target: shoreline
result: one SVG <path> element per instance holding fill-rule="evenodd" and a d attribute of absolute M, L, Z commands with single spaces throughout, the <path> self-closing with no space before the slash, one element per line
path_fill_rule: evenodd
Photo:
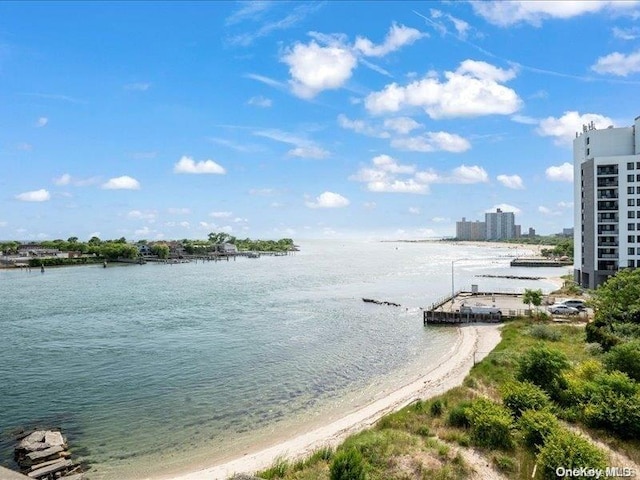
<path fill-rule="evenodd" d="M 271 466 L 276 459 L 283 458 L 294 460 L 308 456 L 319 448 L 328 446 L 335 447 L 350 435 L 370 427 L 383 416 L 406 406 L 418 399 L 426 399 L 442 393 L 461 384 L 475 362 L 485 357 L 500 341 L 500 324 L 475 324 L 457 327 L 459 337 L 453 348 L 453 353 L 445 358 L 441 363 L 412 382 L 401 387 L 382 398 L 330 423 L 289 439 L 268 446 L 256 447 L 255 451 L 241 455 L 230 461 L 193 471 L 189 471 L 179 474 L 144 477 L 148 480 L 224 480 L 235 474 L 244 473 L 251 474 Z"/>

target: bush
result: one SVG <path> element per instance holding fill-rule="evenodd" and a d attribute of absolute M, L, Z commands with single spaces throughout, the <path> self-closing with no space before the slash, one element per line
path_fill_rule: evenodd
<path fill-rule="evenodd" d="M 607 464 L 607 459 L 604 453 L 584 438 L 571 432 L 562 429 L 558 429 L 547 437 L 538 457 L 538 462 L 541 467 L 542 475 L 544 479 L 554 480 L 558 479 L 556 471 L 560 466 L 566 469 L 582 468 L 605 469 Z M 572 478 L 590 478 L 592 477 L 574 477 Z"/>
<path fill-rule="evenodd" d="M 443 405 L 442 401 L 439 399 L 431 403 L 430 410 L 430 414 L 435 417 L 436 417 L 441 415 L 443 410 Z"/>
<path fill-rule="evenodd" d="M 517 469 L 517 464 L 514 458 L 507 456 L 501 455 L 499 456 L 493 457 L 492 461 L 497 468 L 501 471 L 506 472 L 515 472 Z"/>
<path fill-rule="evenodd" d="M 504 405 L 511 410 L 515 418 L 520 417 L 525 410 L 540 410 L 550 405 L 550 400 L 546 393 L 539 387 L 529 382 L 510 382 L 503 385 L 501 391 Z"/>
<path fill-rule="evenodd" d="M 540 324 L 531 326 L 528 330 L 528 334 L 533 337 L 540 340 L 558 341 L 562 338 L 562 334 L 556 329 L 549 325 Z"/>
<path fill-rule="evenodd" d="M 558 399 L 563 391 L 566 387 L 566 382 L 563 376 L 563 372 L 569 368 L 569 363 L 565 354 L 558 350 L 550 349 L 543 345 L 538 345 L 527 351 L 519 360 L 517 368 L 517 379 L 521 381 L 528 381 L 538 386 L 544 390 L 550 395 L 552 399 Z"/>
<path fill-rule="evenodd" d="M 451 426 L 462 428 L 467 428 L 470 426 L 470 422 L 468 414 L 468 410 L 471 405 L 471 402 L 462 402 L 457 405 L 450 411 L 447 419 L 447 423 Z"/>
<path fill-rule="evenodd" d="M 482 398 L 474 401 L 468 411 L 468 415 L 471 427 L 471 439 L 473 443 L 481 447 L 509 449 L 513 447 L 513 440 L 512 433 L 513 423 L 512 418 L 508 410 L 501 406 L 488 400 Z"/>
<path fill-rule="evenodd" d="M 640 381 L 640 341 L 636 340 L 637 341 L 626 342 L 615 346 L 604 356 L 604 363 L 609 371 L 616 370 L 623 372 L 636 381 Z"/>
<path fill-rule="evenodd" d="M 366 478 L 365 463 L 360 453 L 356 449 L 352 448 L 351 449 L 337 453 L 334 458 L 330 467 L 330 480 L 365 480 Z"/>
<path fill-rule="evenodd" d="M 523 441 L 526 446 L 533 450 L 539 449 L 544 443 L 545 439 L 559 428 L 559 423 L 556 417 L 548 410 L 526 410 L 522 415 L 518 422 L 518 426 L 522 434 Z"/>

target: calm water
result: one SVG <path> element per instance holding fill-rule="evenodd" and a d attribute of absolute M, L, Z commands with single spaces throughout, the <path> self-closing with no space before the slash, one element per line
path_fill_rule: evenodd
<path fill-rule="evenodd" d="M 0 461 L 9 466 L 14 428 L 40 426 L 61 426 L 81 457 L 93 463 L 92 479 L 134 478 L 184 469 L 185 464 L 207 462 L 245 449 L 255 443 L 302 431 L 379 397 L 387 390 L 410 382 L 417 363 L 425 372 L 442 361 L 458 338 L 454 329 L 424 329 L 419 308 L 451 292 L 451 261 L 456 258 L 455 289 L 478 283 L 481 289 L 552 288 L 543 281 L 523 282 L 475 277 L 479 274 L 555 276 L 565 273 L 565 269 L 525 270 L 508 268 L 508 259 L 494 258 L 515 253 L 510 249 L 436 244 L 338 242 L 302 242 L 302 251 L 292 256 L 180 265 L 153 265 L 102 268 L 98 266 L 50 269 L 45 272 L 0 271 Z M 361 296 L 400 303 L 402 308 L 364 304 Z"/>

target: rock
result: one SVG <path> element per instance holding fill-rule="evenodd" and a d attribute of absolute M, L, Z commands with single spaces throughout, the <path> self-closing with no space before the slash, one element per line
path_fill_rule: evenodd
<path fill-rule="evenodd" d="M 69 460 L 60 459 L 60 461 L 42 468 L 32 471 L 27 474 L 30 477 L 34 478 L 38 478 L 46 476 L 60 471 L 73 466 L 73 461 Z"/>
<path fill-rule="evenodd" d="M 48 447 L 44 446 L 43 448 L 43 444 L 45 437 L 46 431 L 35 431 L 23 439 L 22 439 L 17 448 L 19 450 L 25 450 L 30 452 L 35 451 L 42 450 Z"/>
<path fill-rule="evenodd" d="M 60 431 L 47 431 L 45 434 L 45 440 L 44 438 L 45 443 L 52 447 L 57 446 L 65 446 L 66 444 L 65 440 Z"/>
<path fill-rule="evenodd" d="M 261 480 L 260 477 L 252 476 L 254 475 L 244 474 L 237 474 L 230 478 L 232 479 L 229 480 Z"/>
<path fill-rule="evenodd" d="M 43 450 L 30 452 L 26 456 L 27 461 L 32 463 L 36 463 L 45 459 L 48 457 L 61 453 L 64 449 L 62 445 L 57 445 L 53 447 L 51 447 Z"/>

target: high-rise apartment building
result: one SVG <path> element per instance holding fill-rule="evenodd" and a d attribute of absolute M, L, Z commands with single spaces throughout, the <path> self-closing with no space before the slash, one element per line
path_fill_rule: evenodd
<path fill-rule="evenodd" d="M 502 210 L 498 208 L 495 212 L 485 213 L 486 234 L 485 239 L 488 240 L 501 240 L 516 238 L 515 215 L 513 212 L 502 212 Z"/>
<path fill-rule="evenodd" d="M 475 221 L 466 221 L 464 216 L 461 221 L 456 222 L 456 238 L 459 240 L 471 240 L 480 241 L 485 240 L 486 236 L 486 226 L 485 222 Z"/>
<path fill-rule="evenodd" d="M 576 282 L 587 288 L 595 288 L 620 269 L 640 267 L 640 117 L 636 117 L 634 126 L 618 128 L 596 129 L 593 123 L 583 126 L 583 130 L 573 141 L 574 164 L 574 225 L 574 274 Z"/>

